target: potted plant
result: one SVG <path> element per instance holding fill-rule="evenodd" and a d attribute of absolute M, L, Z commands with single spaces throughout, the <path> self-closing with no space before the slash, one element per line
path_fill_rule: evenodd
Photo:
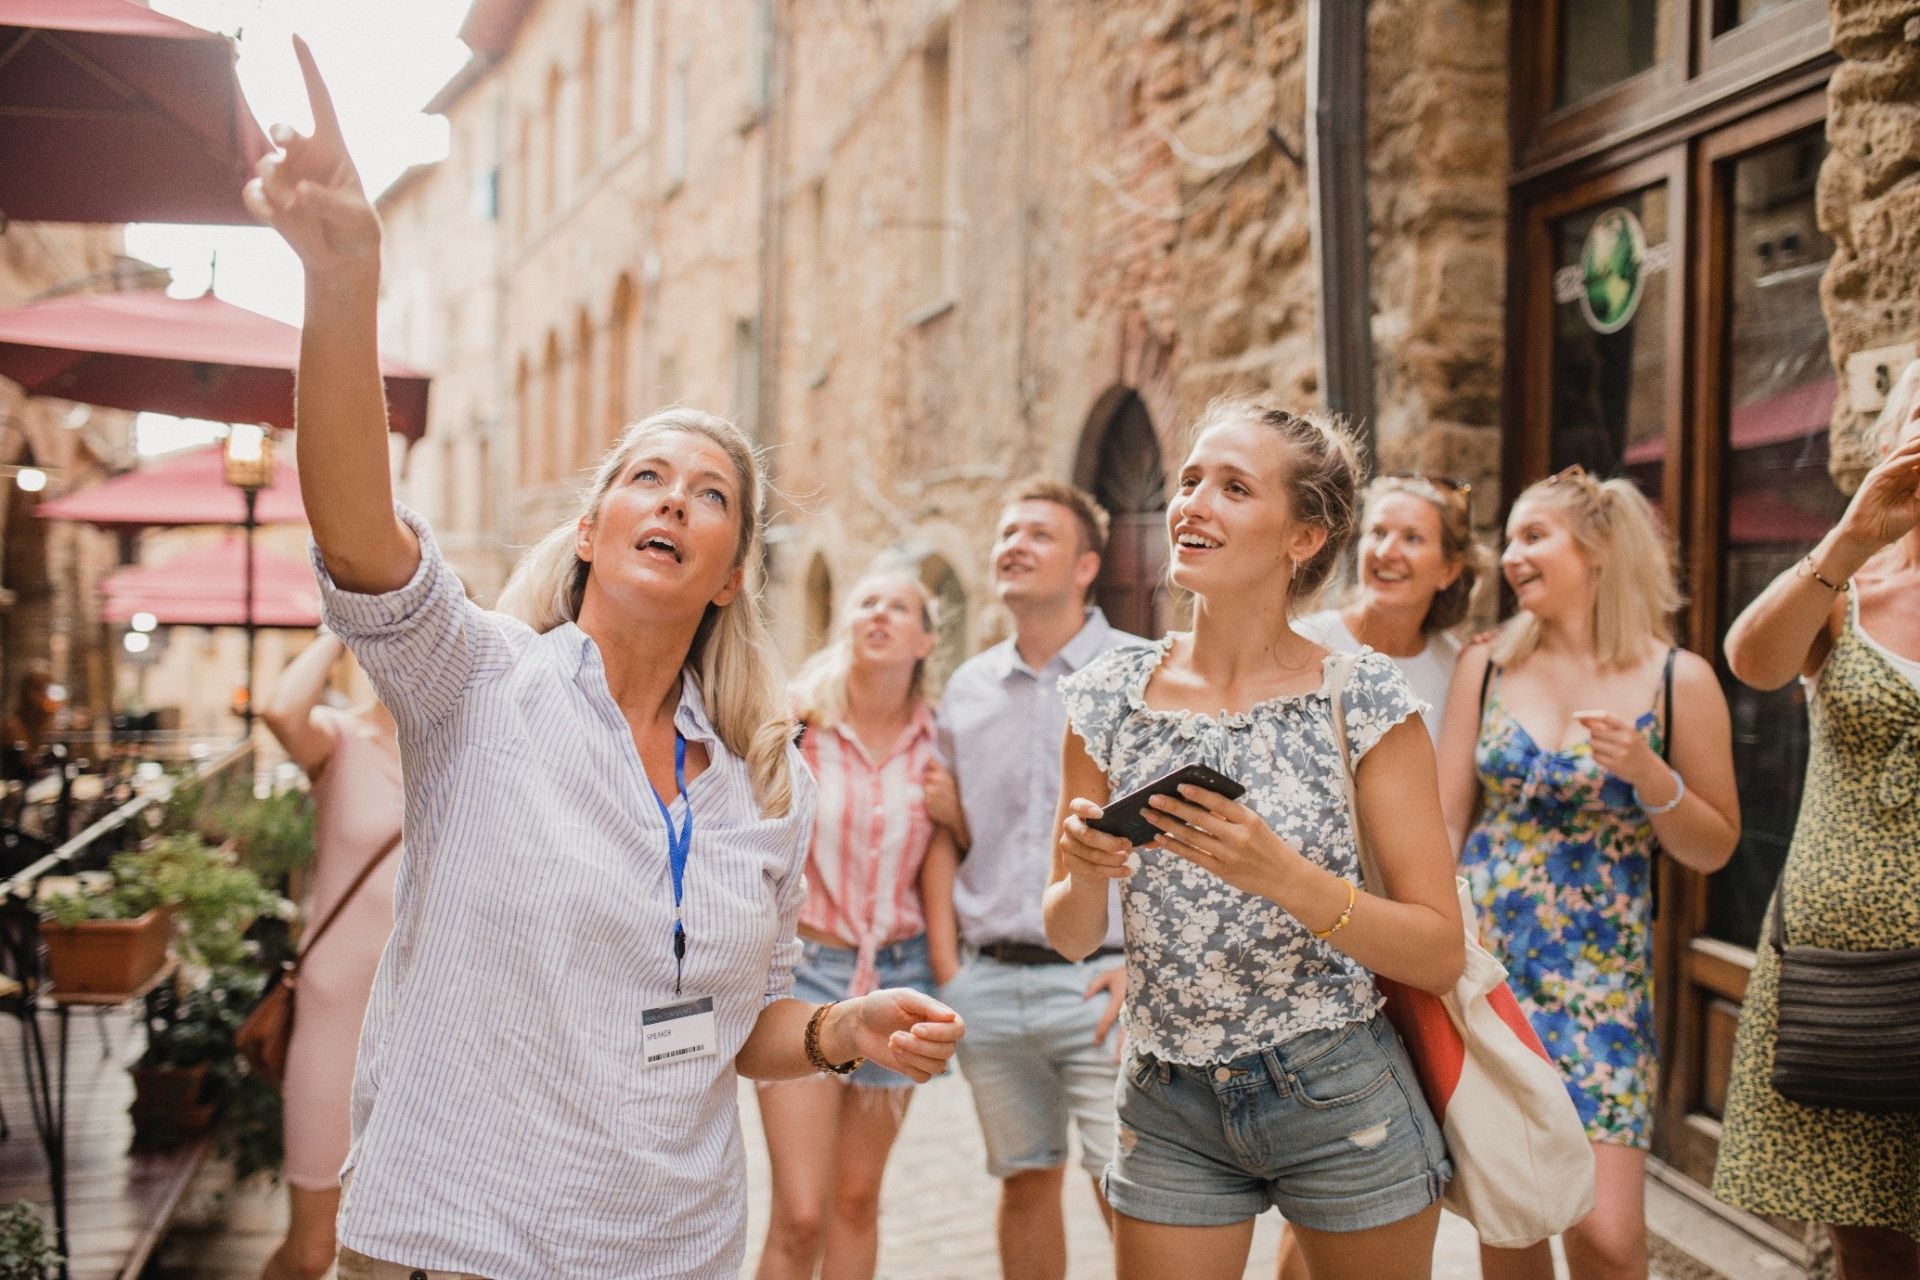
<path fill-rule="evenodd" d="M 134 1146 L 140 1150 L 167 1150 L 208 1130 L 215 1120 L 230 1067 L 237 1059 L 233 1036 L 259 993 L 258 977 L 240 968 L 213 970 L 205 982 L 187 992 L 173 1008 L 153 1011 L 147 1019 L 147 1049 L 131 1068 L 136 1094 L 130 1110 L 134 1121 Z"/>
<path fill-rule="evenodd" d="M 0 1210 L 0 1280 L 48 1280 L 55 1275 L 63 1260 L 48 1242 L 46 1230 L 37 1208 L 29 1202 L 18 1201 Z"/>
<path fill-rule="evenodd" d="M 134 875 L 122 880 L 117 875 L 106 890 L 51 895 L 39 904 L 42 919 L 41 936 L 47 952 L 48 969 L 57 990 L 88 995 L 124 997 L 141 988 L 164 964 L 171 930 L 171 915 L 150 881 Z"/>

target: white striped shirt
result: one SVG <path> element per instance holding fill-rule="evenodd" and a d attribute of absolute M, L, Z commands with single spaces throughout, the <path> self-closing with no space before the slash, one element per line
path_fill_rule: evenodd
<path fill-rule="evenodd" d="M 644 1067 L 641 1010 L 676 1002 L 672 895 L 665 826 L 594 643 L 571 622 L 545 634 L 469 603 L 417 515 L 398 509 L 421 542 L 421 566 L 409 584 L 381 596 L 358 595 L 334 587 L 315 548 L 326 619 L 354 652 L 399 723 L 406 792 L 406 850 L 396 896 L 394 928 L 372 991 L 356 1072 L 340 1242 L 377 1259 L 504 1280 L 736 1276 L 743 1256 L 747 1212 L 733 1060 L 765 1005 L 790 994 L 815 793 L 797 751 L 789 752 L 796 800 L 784 818 L 761 818 L 744 763 L 717 740 L 692 677 L 685 678 L 675 726 L 712 759 L 672 808 L 677 828 L 690 801 L 695 823 L 684 882 L 685 996 L 715 998 L 719 1055 Z"/>

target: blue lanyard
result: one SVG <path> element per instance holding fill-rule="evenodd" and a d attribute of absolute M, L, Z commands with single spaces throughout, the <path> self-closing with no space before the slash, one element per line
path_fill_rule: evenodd
<path fill-rule="evenodd" d="M 666 826 L 675 914 L 673 937 L 673 949 L 676 961 L 676 994 L 680 994 L 680 978 L 686 951 L 686 939 L 682 911 L 684 878 L 693 832 L 693 812 L 686 785 L 685 762 L 687 745 L 684 737 L 676 730 L 675 761 L 675 778 L 678 791 L 686 807 L 685 820 L 679 830 L 675 830 L 668 802 L 649 784 Z"/>

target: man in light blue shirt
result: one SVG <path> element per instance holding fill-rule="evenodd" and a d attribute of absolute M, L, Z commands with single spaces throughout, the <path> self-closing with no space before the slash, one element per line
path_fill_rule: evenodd
<path fill-rule="evenodd" d="M 996 594 L 1014 618 L 1014 636 L 963 664 L 949 680 L 939 711 L 941 746 L 957 786 L 957 800 L 930 786 L 929 807 L 969 845 L 956 874 L 951 901 L 968 962 L 951 955 L 931 957 L 943 999 L 962 1013 L 969 1030 L 960 1058 L 984 1133 L 990 1173 L 1002 1180 L 998 1240 L 1003 1274 L 1011 1280 L 1061 1280 L 1067 1269 L 1062 1196 L 1071 1129 L 1078 1128 L 1082 1162 L 1097 1190 L 1112 1149 L 1117 1040 L 1109 1043 L 1125 989 L 1116 883 L 1108 944 L 1082 963 L 1068 963 L 1046 941 L 1040 905 L 1050 872 L 1065 716 L 1057 681 L 1111 648 L 1142 641 L 1110 627 L 1100 610 L 1085 603 L 1107 541 L 1108 518 L 1088 494 L 1068 485 L 1033 479 L 1011 490 L 997 528 L 991 567 Z"/>

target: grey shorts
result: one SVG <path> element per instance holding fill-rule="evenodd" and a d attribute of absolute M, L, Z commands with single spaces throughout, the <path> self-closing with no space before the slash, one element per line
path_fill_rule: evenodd
<path fill-rule="evenodd" d="M 1102 1184 L 1113 1209 L 1137 1220 L 1170 1225 L 1211 1226 L 1242 1222 L 1273 1206 L 1288 1220 L 1320 1232 L 1351 1232 L 1386 1225 L 1417 1214 L 1438 1200 L 1451 1171 L 1444 1142 L 1398 1037 L 1382 1015 L 1371 1021 L 1311 1032 L 1247 1057 L 1199 1066 L 1170 1063 L 1139 1052 L 1129 1054 L 1117 1089 L 1119 1126 L 1115 1155 Z"/>

